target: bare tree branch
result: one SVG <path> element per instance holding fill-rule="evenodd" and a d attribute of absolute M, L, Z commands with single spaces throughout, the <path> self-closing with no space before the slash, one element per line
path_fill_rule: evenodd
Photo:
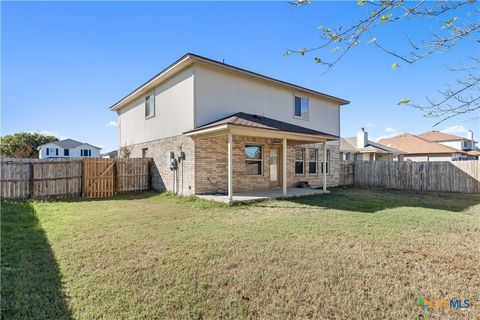
<path fill-rule="evenodd" d="M 371 39 L 365 44 L 373 44 L 380 50 L 406 64 L 413 64 L 434 54 L 448 51 L 464 40 L 480 43 L 480 24 L 477 16 L 480 12 L 477 8 L 476 0 L 446 1 L 447 0 L 429 1 L 424 0 L 414 3 L 403 0 L 358 0 L 359 6 L 367 6 L 370 10 L 366 16 L 344 29 L 340 26 L 334 27 L 320 26 L 320 44 L 314 48 L 292 49 L 287 49 L 285 55 L 299 54 L 303 56 L 315 52 L 321 53 L 328 58 L 318 56 L 314 57 L 315 62 L 325 68 L 325 73 L 335 66 L 352 50 L 368 37 Z M 407 98 L 400 101 L 400 105 L 404 104 L 414 107 L 423 111 L 425 116 L 441 118 L 436 125 L 446 120 L 459 115 L 469 113 L 479 109 L 480 91 L 480 84 L 478 72 L 480 68 L 480 57 L 471 57 L 472 66 L 448 69 L 462 74 L 463 78 L 455 82 L 455 89 L 448 87 L 440 92 L 441 98 L 436 103 L 434 98 L 427 98 L 428 105 L 425 106 L 413 103 Z M 376 29 L 381 28 L 385 25 L 413 19 L 432 19 L 439 24 L 438 28 L 429 38 L 416 42 L 409 35 L 405 35 L 410 50 L 404 54 L 398 50 L 384 46 L 373 34 Z M 296 7 L 310 5 L 310 0 L 299 0 L 291 4 Z M 330 52 L 335 52 L 338 56 L 328 59 Z M 392 69 L 398 68 L 400 63 L 393 63 Z M 469 6 L 474 9 L 470 11 L 465 11 Z"/>

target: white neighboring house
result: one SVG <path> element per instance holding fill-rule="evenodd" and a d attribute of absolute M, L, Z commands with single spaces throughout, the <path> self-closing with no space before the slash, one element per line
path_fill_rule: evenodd
<path fill-rule="evenodd" d="M 94 146 L 90 144 L 81 142 L 71 139 L 67 139 L 59 141 L 53 142 L 41 145 L 38 147 L 40 159 L 53 158 L 72 158 L 95 157 L 99 157 L 101 148 Z"/>
<path fill-rule="evenodd" d="M 419 137 L 453 148 L 466 152 L 470 151 L 474 151 L 478 150 L 476 146 L 477 142 L 473 137 L 473 131 L 469 130 L 466 137 L 463 137 L 445 133 L 438 131 L 431 131 L 420 134 Z"/>

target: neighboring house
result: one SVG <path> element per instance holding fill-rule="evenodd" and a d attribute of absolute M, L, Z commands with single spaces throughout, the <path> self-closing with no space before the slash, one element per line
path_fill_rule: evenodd
<path fill-rule="evenodd" d="M 339 156 L 338 145 L 325 146 L 326 141 L 338 141 L 340 131 L 340 106 L 345 105 L 348 101 L 193 54 L 186 54 L 109 108 L 118 113 L 119 135 L 119 147 L 128 147 L 131 151 L 131 157 L 152 157 L 154 161 L 152 184 L 154 188 L 171 190 L 185 195 L 227 192 L 230 198 L 234 192 L 257 190 L 281 187 L 285 195 L 288 187 L 294 186 L 301 181 L 306 181 L 314 185 L 337 186 L 339 177 Z"/>
<path fill-rule="evenodd" d="M 99 157 L 101 148 L 89 144 L 70 139 L 67 139 L 59 141 L 53 142 L 41 145 L 38 147 L 40 159 L 51 158 L 70 158 L 93 157 Z"/>
<path fill-rule="evenodd" d="M 394 148 L 368 140 L 368 133 L 362 128 L 360 132 L 354 137 L 340 138 L 340 159 L 343 161 L 366 160 L 397 161 L 401 160 L 403 152 Z"/>
<path fill-rule="evenodd" d="M 406 133 L 389 138 L 379 139 L 379 143 L 389 146 L 402 151 L 404 154 L 403 159 L 406 161 L 451 161 L 466 158 L 467 154 L 466 152 L 452 147 L 428 140 L 419 136 Z"/>
<path fill-rule="evenodd" d="M 101 154 L 101 158 L 105 158 L 114 159 L 118 158 L 118 150 L 114 150 L 112 151 L 111 151 L 107 153 Z"/>
<path fill-rule="evenodd" d="M 458 136 L 437 131 L 431 131 L 418 135 L 420 137 L 428 140 L 434 142 L 447 146 L 451 147 L 458 150 L 466 152 L 468 159 L 478 159 L 478 155 L 480 155 L 480 151 L 476 148 L 477 141 L 474 140 L 473 135 L 473 131 L 469 130 L 467 133 L 467 137 L 462 137 Z"/>

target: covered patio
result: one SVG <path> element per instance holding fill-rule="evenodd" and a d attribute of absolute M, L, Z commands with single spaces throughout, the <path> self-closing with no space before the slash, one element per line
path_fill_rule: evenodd
<path fill-rule="evenodd" d="M 316 181 L 315 186 L 320 188 L 298 188 L 294 188 L 298 182 L 304 182 L 308 178 L 313 179 L 313 175 L 305 175 L 299 176 L 295 171 L 295 146 L 302 145 L 322 145 L 323 153 L 323 159 L 327 159 L 326 141 L 338 140 L 337 136 L 300 126 L 257 115 L 248 114 L 240 112 L 200 127 L 184 134 L 195 139 L 196 149 L 196 195 L 200 198 L 230 203 L 259 200 L 270 198 L 283 198 L 327 193 L 327 161 L 322 162 L 321 176 L 317 171 L 315 177 Z M 220 187 L 214 191 L 203 192 L 208 188 L 200 189 L 200 184 L 205 181 L 214 184 L 209 177 L 214 177 Z M 208 149 L 217 154 L 213 161 L 211 157 L 202 157 L 204 149 Z M 215 161 L 215 168 L 204 163 Z M 255 165 L 258 160 L 258 171 Z M 257 152 L 252 151 L 257 146 Z M 204 173 L 210 169 L 210 173 Z M 317 148 L 317 159 L 319 151 Z"/>
<path fill-rule="evenodd" d="M 234 193 L 231 198 L 228 195 L 224 194 L 197 195 L 198 198 L 231 204 L 257 201 L 269 199 L 289 198 L 293 197 L 308 196 L 313 195 L 330 193 L 330 191 L 321 189 L 307 188 L 287 188 L 287 193 L 285 194 L 282 188 L 274 188 L 270 189 L 264 190 L 249 191 Z"/>

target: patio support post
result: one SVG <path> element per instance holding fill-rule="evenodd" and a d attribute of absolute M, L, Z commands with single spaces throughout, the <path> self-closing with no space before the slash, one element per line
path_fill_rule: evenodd
<path fill-rule="evenodd" d="M 233 144 L 232 139 L 232 135 L 230 132 L 228 135 L 228 157 L 227 155 L 228 161 L 228 197 L 230 202 L 232 201 L 233 197 L 233 169 L 232 154 L 233 149 L 232 144 Z"/>
<path fill-rule="evenodd" d="M 282 163 L 283 167 L 283 173 L 282 177 L 283 185 L 283 195 L 286 196 L 287 196 L 287 139 L 285 138 L 283 138 L 283 149 L 282 147 L 283 155 L 283 159 Z"/>
<path fill-rule="evenodd" d="M 327 178 L 326 173 L 327 164 L 326 159 L 327 161 L 327 155 L 326 142 L 323 142 L 323 191 L 326 191 L 327 182 Z"/>

